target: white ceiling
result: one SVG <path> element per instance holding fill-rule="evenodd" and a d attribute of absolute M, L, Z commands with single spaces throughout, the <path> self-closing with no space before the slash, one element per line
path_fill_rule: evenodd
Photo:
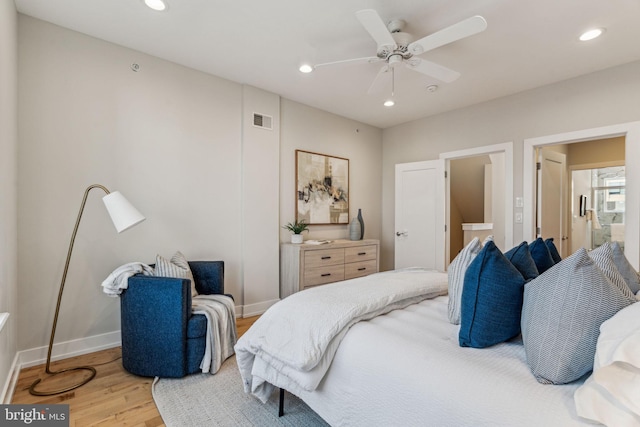
<path fill-rule="evenodd" d="M 166 0 L 169 6 L 165 12 L 152 11 L 140 0 L 14 0 L 19 12 L 77 31 L 243 84 L 255 86 L 293 100 L 382 128 L 470 105 L 640 59 L 640 0 L 392 0 Z M 472 16 L 481 14 L 489 24 L 486 31 L 425 53 L 421 57 L 462 73 L 461 78 L 451 83 L 442 83 L 401 66 L 396 73 L 395 91 L 396 107 L 383 107 L 382 101 L 390 96 L 391 88 L 368 96 L 367 91 L 381 65 L 368 63 L 346 64 L 321 68 L 310 74 L 301 74 L 297 69 L 302 62 L 318 63 L 376 55 L 376 44 L 355 17 L 355 11 L 374 8 L 385 21 L 401 18 L 408 22 L 405 30 L 418 39 Z M 591 42 L 579 42 L 577 38 L 581 32 L 592 27 L 606 27 L 605 35 Z M 430 93 L 425 87 L 435 82 L 440 89 Z"/>

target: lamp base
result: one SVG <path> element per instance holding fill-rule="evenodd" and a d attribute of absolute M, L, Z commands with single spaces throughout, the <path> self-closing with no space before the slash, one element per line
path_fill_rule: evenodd
<path fill-rule="evenodd" d="M 46 372 L 52 377 L 59 374 L 68 372 L 73 371 L 85 370 L 91 372 L 91 373 L 88 377 L 84 379 L 79 383 L 68 386 L 64 388 L 48 391 L 40 391 L 36 390 L 36 386 L 43 380 L 40 378 L 33 382 L 29 389 L 29 393 L 36 396 L 47 396 L 54 395 L 62 393 L 73 390 L 80 387 L 85 384 L 92 380 L 96 375 L 96 369 L 90 366 L 80 366 L 82 367 L 77 367 L 65 369 L 54 372 Z"/>

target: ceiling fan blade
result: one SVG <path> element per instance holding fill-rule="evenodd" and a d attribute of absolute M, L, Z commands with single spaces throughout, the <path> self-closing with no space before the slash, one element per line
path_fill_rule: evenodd
<path fill-rule="evenodd" d="M 322 67 L 335 65 L 362 62 L 373 63 L 381 61 L 383 59 L 376 57 L 362 57 L 360 58 L 356 58 L 329 62 L 317 64 L 312 67 L 315 69 Z"/>
<path fill-rule="evenodd" d="M 409 44 L 408 50 L 415 55 L 417 55 L 439 47 L 473 35 L 483 31 L 487 28 L 487 21 L 481 16 L 478 15 L 459 22 L 437 32 Z"/>
<path fill-rule="evenodd" d="M 385 47 L 390 50 L 394 48 L 396 44 L 391 34 L 375 9 L 367 9 L 356 12 L 356 17 L 365 29 L 377 43 L 378 47 Z"/>
<path fill-rule="evenodd" d="M 391 74 L 390 72 L 391 68 L 388 64 L 385 64 L 379 71 L 374 79 L 372 83 L 367 91 L 367 94 L 371 94 L 376 93 L 382 90 L 386 84 L 390 82 Z"/>
<path fill-rule="evenodd" d="M 460 73 L 435 63 L 419 58 L 413 58 L 409 61 L 405 62 L 405 65 L 409 68 L 413 70 L 435 78 L 444 82 L 449 83 L 454 81 L 460 77 Z"/>

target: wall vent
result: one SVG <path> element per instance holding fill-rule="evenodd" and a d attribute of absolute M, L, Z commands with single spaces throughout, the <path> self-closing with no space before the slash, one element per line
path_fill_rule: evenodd
<path fill-rule="evenodd" d="M 273 121 L 273 117 L 266 115 L 257 113 L 253 113 L 253 126 L 261 128 L 271 130 L 273 129 L 272 125 Z"/>

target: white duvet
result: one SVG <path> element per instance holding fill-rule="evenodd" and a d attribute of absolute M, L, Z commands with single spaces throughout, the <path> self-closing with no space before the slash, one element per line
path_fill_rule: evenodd
<path fill-rule="evenodd" d="M 315 390 L 323 378 L 341 341 L 351 326 L 358 322 L 447 293 L 447 274 L 430 270 L 414 268 L 381 273 L 318 287 L 299 292 L 277 303 L 264 313 L 238 341 L 235 347 L 237 361 L 246 392 L 251 392 L 263 402 L 268 399 L 275 387 L 281 387 L 298 394 Z"/>
<path fill-rule="evenodd" d="M 317 389 L 311 392 L 304 391 L 297 395 L 333 427 L 387 427 L 392 426 L 415 427 L 555 427 L 594 426 L 577 416 L 572 395 L 583 382 L 579 381 L 565 385 L 538 384 L 527 365 L 522 341 L 518 339 L 483 349 L 463 348 L 458 345 L 459 326 L 450 324 L 447 317 L 448 298 L 443 296 L 424 301 L 354 325 L 344 338 L 330 368 Z"/>

